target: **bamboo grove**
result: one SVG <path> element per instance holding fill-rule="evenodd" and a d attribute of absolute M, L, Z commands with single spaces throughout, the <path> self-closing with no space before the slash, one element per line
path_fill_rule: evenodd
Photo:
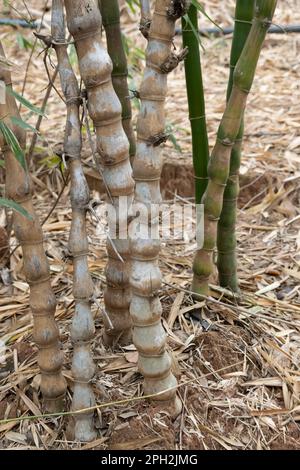
<path fill-rule="evenodd" d="M 145 66 L 138 95 L 140 103 L 135 132 L 132 116 L 126 57 L 123 43 L 118 0 L 52 0 L 51 34 L 42 36 L 46 46 L 55 50 L 66 116 L 63 152 L 70 174 L 70 203 L 72 210 L 72 221 L 69 236 L 69 250 L 73 265 L 73 288 L 74 310 L 70 333 L 73 346 L 72 375 L 74 382 L 72 393 L 72 411 L 86 410 L 74 415 L 76 441 L 92 441 L 96 436 L 93 421 L 94 394 L 92 385 L 96 365 L 93 359 L 92 343 L 95 329 L 91 306 L 96 299 L 88 264 L 89 249 L 86 216 L 90 201 L 89 188 L 84 174 L 82 159 L 82 113 L 86 120 L 91 119 L 96 140 L 97 164 L 107 191 L 107 199 L 117 213 L 117 229 L 115 234 L 109 229 L 107 240 L 106 288 L 104 294 L 104 343 L 108 348 L 134 343 L 138 354 L 138 368 L 144 379 L 144 394 L 152 396 L 157 405 L 168 410 L 174 418 L 181 412 L 182 404 L 177 392 L 177 380 L 172 369 L 172 359 L 166 345 L 167 335 L 162 323 L 162 308 L 160 300 L 162 278 L 159 266 L 160 240 L 149 232 L 149 219 L 140 222 L 132 232 L 129 227 L 138 215 L 134 211 L 135 206 L 155 207 L 154 228 L 159 225 L 160 185 L 162 162 L 162 146 L 168 137 L 165 130 L 165 105 L 168 78 L 180 62 L 184 61 L 192 140 L 196 203 L 204 205 L 204 244 L 195 252 L 191 290 L 196 300 L 209 296 L 209 281 L 214 269 L 214 254 L 216 250 L 220 285 L 238 293 L 238 285 L 235 229 L 245 109 L 261 50 L 276 7 L 276 0 L 237 0 L 226 105 L 212 151 L 209 155 L 199 41 L 197 34 L 199 5 L 196 0 L 169 0 L 141 1 L 140 30 L 145 39 Z M 54 319 L 56 300 L 50 284 L 50 271 L 44 247 L 43 233 L 32 201 L 32 183 L 26 162 L 22 165 L 15 156 L 7 136 L 0 132 L 0 144 L 6 163 L 6 197 L 25 210 L 27 215 L 13 211 L 14 233 L 22 249 L 25 275 L 30 288 L 30 306 L 34 321 L 34 340 L 38 347 L 38 363 L 41 374 L 41 391 L 46 411 L 59 411 L 66 407 L 66 382 L 62 374 L 63 361 L 58 328 Z M 10 128 L 24 152 L 26 148 L 26 131 L 10 118 L 20 118 L 12 88 L 11 73 L 5 63 L 5 54 L 1 45 L 0 79 L 6 86 L 5 103 L 0 103 L 1 120 Z M 75 46 L 79 70 L 78 77 L 73 69 L 68 52 L 69 41 L 66 26 Z M 175 26 L 182 24 L 182 50 L 174 50 Z M 148 234 L 147 238 L 140 238 L 141 224 Z M 108 211 L 108 226 L 111 227 L 111 216 Z M 102 25 L 107 40 L 103 42 Z"/>

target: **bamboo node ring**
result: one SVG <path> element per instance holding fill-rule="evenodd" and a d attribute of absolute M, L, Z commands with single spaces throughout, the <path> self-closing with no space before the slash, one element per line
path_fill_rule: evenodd
<path fill-rule="evenodd" d="M 134 327 L 141 328 L 146 328 L 151 326 L 160 325 L 161 323 L 161 318 L 158 319 L 158 320 L 151 322 L 146 323 L 146 320 L 144 323 L 134 322 Z M 157 355 L 157 357 L 161 356 L 162 355 Z M 153 357 L 152 355 L 148 357 Z"/>
<path fill-rule="evenodd" d="M 162 176 L 153 177 L 149 178 L 141 177 L 136 177 L 135 175 L 134 179 L 135 181 L 140 182 L 151 182 L 160 181 L 161 177 Z"/>
<path fill-rule="evenodd" d="M 234 249 L 225 251 L 218 250 L 218 253 L 223 255 L 235 253 L 236 250 Z"/>
<path fill-rule="evenodd" d="M 82 101 L 83 97 L 81 96 L 72 96 L 68 98 L 66 98 L 66 101 L 65 99 L 67 105 L 73 105 L 71 104 L 77 105 L 81 105 L 82 103 Z"/>
<path fill-rule="evenodd" d="M 89 251 L 87 250 L 82 250 L 84 251 L 79 251 L 73 254 L 72 252 L 70 256 L 74 259 L 87 256 L 89 255 Z"/>
<path fill-rule="evenodd" d="M 44 239 L 43 238 L 39 240 L 24 240 L 18 239 L 20 245 L 23 246 L 38 245 L 42 245 L 44 243 Z"/>
<path fill-rule="evenodd" d="M 94 88 L 105 85 L 106 84 L 110 83 L 111 79 L 110 75 L 105 79 L 103 80 L 99 80 L 96 82 L 91 83 L 91 82 L 85 84 L 85 89 L 86 87 L 87 91 Z"/>
<path fill-rule="evenodd" d="M 217 137 L 217 142 L 221 144 L 222 145 L 229 147 L 232 147 L 234 145 L 234 141 L 232 141 L 226 138 L 224 139 L 220 139 L 222 138 Z"/>
<path fill-rule="evenodd" d="M 173 40 L 172 39 L 168 39 L 168 37 L 162 35 L 156 34 L 155 35 L 151 34 L 149 38 L 150 40 L 154 40 L 163 42 L 167 44 L 172 44 L 173 42 Z"/>
<path fill-rule="evenodd" d="M 206 181 L 210 178 L 206 177 L 205 177 L 194 175 L 194 179 L 198 180 L 202 180 Z"/>
<path fill-rule="evenodd" d="M 153 261 L 157 261 L 158 257 L 158 255 L 155 256 L 150 258 L 151 257 L 145 257 L 131 256 L 131 259 L 137 261 L 144 262 Z"/>
<path fill-rule="evenodd" d="M 41 278 L 37 280 L 32 280 L 28 279 L 27 282 L 30 286 L 33 285 L 38 285 L 49 281 L 50 279 L 50 275 L 48 275 L 46 276 Z"/>
<path fill-rule="evenodd" d="M 165 96 L 163 95 L 142 95 L 140 93 L 138 98 L 145 101 L 151 101 L 164 102 L 165 100 Z"/>
<path fill-rule="evenodd" d="M 234 17 L 234 22 L 245 24 L 249 24 L 251 25 L 254 23 L 251 21 L 243 20 L 235 18 Z"/>
<path fill-rule="evenodd" d="M 115 117 L 110 119 L 98 121 L 94 120 L 93 123 L 93 124 L 95 128 L 100 127 L 110 126 L 113 124 L 117 124 L 115 123 L 121 122 L 121 118 L 119 115 Z"/>
<path fill-rule="evenodd" d="M 204 119 L 206 118 L 206 114 L 202 114 L 204 115 L 193 117 L 189 117 L 190 122 L 191 121 Z"/>
<path fill-rule="evenodd" d="M 87 33 L 75 35 L 74 36 L 76 42 L 84 40 L 89 38 L 92 37 L 94 38 L 97 34 L 101 35 L 101 28 L 95 28 L 97 29 L 89 30 Z"/>

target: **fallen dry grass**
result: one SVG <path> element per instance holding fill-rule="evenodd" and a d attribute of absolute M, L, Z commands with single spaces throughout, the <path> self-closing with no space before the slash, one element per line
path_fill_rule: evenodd
<path fill-rule="evenodd" d="M 8 344 L 5 362 L 0 365 L 0 420 L 18 417 L 25 418 L 17 422 L 0 422 L 0 448 L 46 449 L 59 448 L 137 449 L 284 449 L 299 448 L 300 394 L 300 303 L 299 299 L 300 277 L 299 197 L 300 127 L 300 35 L 282 35 L 268 36 L 260 61 L 257 74 L 247 110 L 242 170 L 243 175 L 238 228 L 239 269 L 242 292 L 238 299 L 218 288 L 214 277 L 211 297 L 206 306 L 201 302 L 195 304 L 189 292 L 192 258 L 196 245 L 194 241 L 170 243 L 163 247 L 160 259 L 165 281 L 161 294 L 164 310 L 164 324 L 169 336 L 169 345 L 173 352 L 174 369 L 180 380 L 179 392 L 183 402 L 183 414 L 172 424 L 169 415 L 154 408 L 145 401 L 130 402 L 130 398 L 140 396 L 142 380 L 137 371 L 137 354 L 133 345 L 118 351 L 105 351 L 101 339 L 102 321 L 101 312 L 94 306 L 97 333 L 94 342 L 94 355 L 98 370 L 93 385 L 98 404 L 103 404 L 128 399 L 128 404 L 104 406 L 94 414 L 99 436 L 95 442 L 83 446 L 73 441 L 72 422 L 63 417 L 29 419 L 25 417 L 42 414 L 35 349 L 32 339 L 32 321 L 28 304 L 28 285 L 24 280 L 20 250 L 16 249 L 11 259 L 11 274 L 3 268 L 0 289 L 0 337 Z M 56 208 L 44 226 L 53 284 L 58 300 L 57 318 L 66 355 L 64 372 L 71 392 L 72 380 L 70 369 L 71 347 L 69 333 L 73 309 L 72 292 L 72 266 L 67 254 L 67 241 L 71 212 L 66 189 Z M 64 184 L 57 168 L 50 170 L 42 160 L 62 145 L 64 121 L 64 105 L 53 91 L 47 105 L 47 119 L 43 120 L 32 166 L 36 188 L 36 207 L 44 219 Z M 203 67 L 207 105 L 207 119 L 211 146 L 224 106 L 231 37 L 204 39 Z M 178 153 L 169 142 L 164 151 L 166 162 L 184 170 L 191 178 L 191 151 L 183 68 L 179 67 L 169 79 L 168 118 L 181 149 Z M 33 41 L 31 32 L 4 27 L 0 35 L 10 60 L 14 62 L 14 84 L 21 91 L 30 52 L 20 48 L 16 40 L 18 33 Z M 98 299 L 101 303 L 104 283 L 105 244 L 96 231 L 97 220 L 89 215 L 90 263 Z M 40 107 L 47 83 L 39 43 L 32 56 L 26 79 L 25 96 Z M 280 1 L 274 22 L 281 24 L 300 22 L 300 0 Z M 222 2 L 206 0 L 205 5 L 211 17 L 224 26 L 231 23 L 234 1 Z M 124 12 L 125 31 L 133 42 L 144 48 L 144 43 L 137 33 L 133 15 Z M 183 204 L 191 203 L 189 191 L 178 177 L 168 188 L 175 199 L 183 195 Z M 28 1 L 32 15 L 41 18 L 41 1 Z M 88 166 L 91 161 L 88 146 L 85 151 L 85 162 Z M 23 2 L 15 1 L 16 7 L 26 14 Z M 137 60 L 137 69 L 142 70 L 142 60 Z M 45 13 L 45 21 L 49 24 L 49 12 Z"/>

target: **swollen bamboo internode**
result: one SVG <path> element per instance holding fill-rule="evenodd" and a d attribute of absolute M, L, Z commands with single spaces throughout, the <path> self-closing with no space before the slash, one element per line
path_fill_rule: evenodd
<path fill-rule="evenodd" d="M 50 271 L 43 244 L 43 233 L 32 200 L 32 183 L 28 170 L 23 168 L 0 132 L 0 145 L 4 154 L 6 173 L 6 196 L 21 205 L 31 217 L 30 219 L 14 211 L 13 216 L 14 231 L 17 239 L 22 248 L 25 278 L 30 287 L 30 307 L 33 315 L 34 325 L 33 337 L 38 347 L 38 363 L 41 373 L 41 390 L 44 401 L 44 407 L 49 413 L 63 410 L 66 387 L 66 382 L 62 374 L 63 355 L 60 344 L 58 328 L 54 318 L 56 307 L 56 299 L 50 283 Z M 5 103 L 0 103 L 0 112 L 1 120 L 12 130 L 19 142 L 21 148 L 25 151 L 26 143 L 26 133 L 23 128 L 11 121 L 12 117 L 20 119 L 18 108 L 14 96 L 8 91 L 12 90 L 11 76 L 9 68 L 5 66 L 5 58 L 3 47 L 0 42 L 0 54 L 4 59 L 0 61 L 0 78 L 6 85 Z"/>
<path fill-rule="evenodd" d="M 208 186 L 203 198 L 204 208 L 204 243 L 202 248 L 198 251 L 194 261 L 194 275 L 192 288 L 193 292 L 204 295 L 209 294 L 208 281 L 213 271 L 213 254 L 216 246 L 218 221 L 222 212 L 224 190 L 229 176 L 231 152 L 240 128 L 248 95 L 252 85 L 261 49 L 269 26 L 272 20 L 276 5 L 278 0 L 256 0 L 255 10 L 252 27 L 244 48 L 238 61 L 233 76 L 233 87 L 218 131 L 217 140 L 210 159 L 208 171 L 209 179 Z"/>
<path fill-rule="evenodd" d="M 172 42 L 175 30 L 175 22 L 185 11 L 183 1 L 157 0 L 155 6 L 148 38 L 148 45 L 146 53 L 146 65 L 140 90 L 141 107 L 137 123 L 137 151 L 133 166 L 133 172 L 136 183 L 135 202 L 144 204 L 148 208 L 159 205 L 161 201 L 160 186 L 160 179 L 162 163 L 161 156 L 161 150 L 158 144 L 163 139 L 165 127 L 165 112 L 164 108 L 167 89 L 167 72 L 173 68 L 169 66 L 173 62 Z M 152 227 L 147 218 L 139 223 L 131 241 L 132 270 L 131 275 L 132 299 L 130 310 L 134 326 L 133 339 L 139 354 L 139 370 L 144 376 L 144 390 L 146 394 L 154 394 L 166 391 L 154 398 L 170 406 L 175 414 L 179 412 L 181 404 L 176 395 L 176 389 L 177 381 L 171 370 L 171 360 L 166 348 L 166 334 L 162 325 L 161 318 L 162 309 L 158 293 L 161 286 L 161 274 L 158 264 L 158 258 L 160 250 L 160 241 L 149 233 L 150 228 L 154 229 L 159 219 L 152 218 Z"/>
<path fill-rule="evenodd" d="M 61 85 L 67 106 L 67 113 L 64 146 L 64 152 L 65 158 L 69 165 L 71 184 L 70 194 L 72 210 L 72 220 L 69 241 L 69 250 L 73 259 L 74 272 L 73 285 L 73 294 L 75 301 L 75 311 L 71 331 L 71 337 L 74 348 L 72 366 L 74 382 L 72 409 L 76 411 L 95 406 L 95 399 L 90 383 L 93 378 L 95 369 L 91 351 L 91 341 L 94 335 L 94 323 L 91 308 L 91 301 L 93 294 L 93 285 L 88 266 L 88 242 L 86 228 L 86 213 L 90 197 L 88 187 L 81 163 L 81 150 L 82 146 L 80 117 L 79 115 L 81 98 L 77 80 L 69 60 L 66 43 L 63 0 L 52 0 L 52 34 L 53 46 L 56 52 Z M 90 441 L 96 437 L 96 433 L 93 427 L 93 412 L 74 414 L 75 424 L 75 439 L 81 441 Z"/>
<path fill-rule="evenodd" d="M 108 239 L 107 246 L 109 258 L 106 271 L 107 288 L 105 292 L 105 307 L 114 329 L 106 322 L 105 342 L 110 344 L 117 340 L 126 343 L 131 339 L 131 321 L 129 313 L 130 295 L 129 277 L 130 270 L 129 243 L 127 237 L 128 211 L 133 201 L 134 184 L 129 157 L 129 143 L 122 126 L 121 105 L 113 88 L 111 74 L 113 69 L 111 60 L 102 43 L 101 34 L 102 21 L 97 0 L 65 0 L 68 28 L 74 39 L 79 63 L 80 73 L 87 91 L 89 114 L 96 130 L 97 148 L 103 168 L 103 177 L 107 186 L 110 200 L 116 210 L 118 223 L 115 237 Z M 119 210 L 119 205 L 128 209 Z M 109 225 L 113 226 L 113 220 L 109 220 Z"/>
<path fill-rule="evenodd" d="M 241 151 L 244 128 L 244 119 L 243 117 L 240 129 L 231 152 L 230 167 L 229 176 L 224 193 L 222 211 L 218 225 L 217 243 L 218 251 L 217 263 L 219 278 L 219 282 L 222 287 L 229 288 L 236 293 L 239 289 L 238 284 L 236 247 L 236 236 L 235 229 L 237 214 L 237 200 L 239 192 L 239 171 L 241 159 Z M 235 23 L 231 53 L 230 62 L 230 73 L 227 91 L 227 101 L 229 98 L 232 90 L 234 69 L 246 42 L 251 29 L 255 0 L 237 0 L 235 14 Z"/>

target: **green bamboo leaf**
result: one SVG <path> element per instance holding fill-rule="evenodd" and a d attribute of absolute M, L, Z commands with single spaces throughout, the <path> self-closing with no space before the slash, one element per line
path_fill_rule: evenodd
<path fill-rule="evenodd" d="M 197 9 L 198 10 L 213 24 L 219 29 L 220 29 L 220 31 L 224 32 L 222 27 L 217 24 L 206 12 L 204 8 L 198 1 L 199 0 L 192 0 L 192 5 L 194 5 Z"/>
<path fill-rule="evenodd" d="M 39 133 L 38 132 L 35 127 L 32 126 L 22 119 L 14 116 L 10 118 L 12 123 L 25 130 L 29 130 L 35 133 Z"/>
<path fill-rule="evenodd" d="M 61 164 L 61 159 L 60 157 L 56 155 L 51 155 L 53 156 L 48 156 L 40 160 L 40 164 L 46 164 L 48 168 L 58 167 L 57 166 Z"/>
<path fill-rule="evenodd" d="M 126 0 L 126 2 L 128 5 L 130 9 L 134 14 L 136 10 L 135 11 L 135 6 L 138 6 L 139 8 L 139 4 L 138 0 Z"/>
<path fill-rule="evenodd" d="M 197 31 L 190 19 L 188 14 L 187 14 L 183 16 L 183 18 L 185 21 L 185 25 L 189 25 L 195 37 L 196 37 L 199 44 L 203 50 L 204 50 L 200 37 L 199 31 Z M 186 26 L 184 29 L 186 30 Z"/>
<path fill-rule="evenodd" d="M 144 60 L 145 60 L 145 51 L 138 47 L 135 47 L 133 52 L 137 59 L 138 58 Z"/>
<path fill-rule="evenodd" d="M 0 197 L 0 205 L 4 207 L 9 208 L 17 212 L 25 217 L 30 220 L 33 220 L 33 217 L 19 204 L 12 200 Z"/>
<path fill-rule="evenodd" d="M 17 37 L 16 37 L 18 45 L 19 45 L 20 49 L 32 49 L 33 46 L 31 42 L 22 35 L 23 34 L 17 33 Z"/>
<path fill-rule="evenodd" d="M 2 132 L 3 136 L 7 143 L 10 147 L 15 156 L 25 171 L 26 169 L 26 164 L 25 157 L 23 151 L 20 146 L 18 141 L 12 130 L 2 121 L 0 121 L 0 132 Z"/>
<path fill-rule="evenodd" d="M 175 149 L 178 153 L 182 153 L 182 149 L 180 145 L 179 145 L 177 140 L 174 134 L 169 134 L 169 139 L 173 145 Z"/>
<path fill-rule="evenodd" d="M 43 111 L 39 108 L 35 106 L 31 103 L 25 98 L 14 90 L 9 86 L 7 86 L 6 89 L 7 92 L 13 96 L 14 96 L 16 100 L 17 100 L 23 105 L 27 108 L 34 113 L 39 115 L 44 116 L 44 115 Z"/>
<path fill-rule="evenodd" d="M 5 164 L 4 160 L 0 159 L 0 167 L 5 168 Z"/>

